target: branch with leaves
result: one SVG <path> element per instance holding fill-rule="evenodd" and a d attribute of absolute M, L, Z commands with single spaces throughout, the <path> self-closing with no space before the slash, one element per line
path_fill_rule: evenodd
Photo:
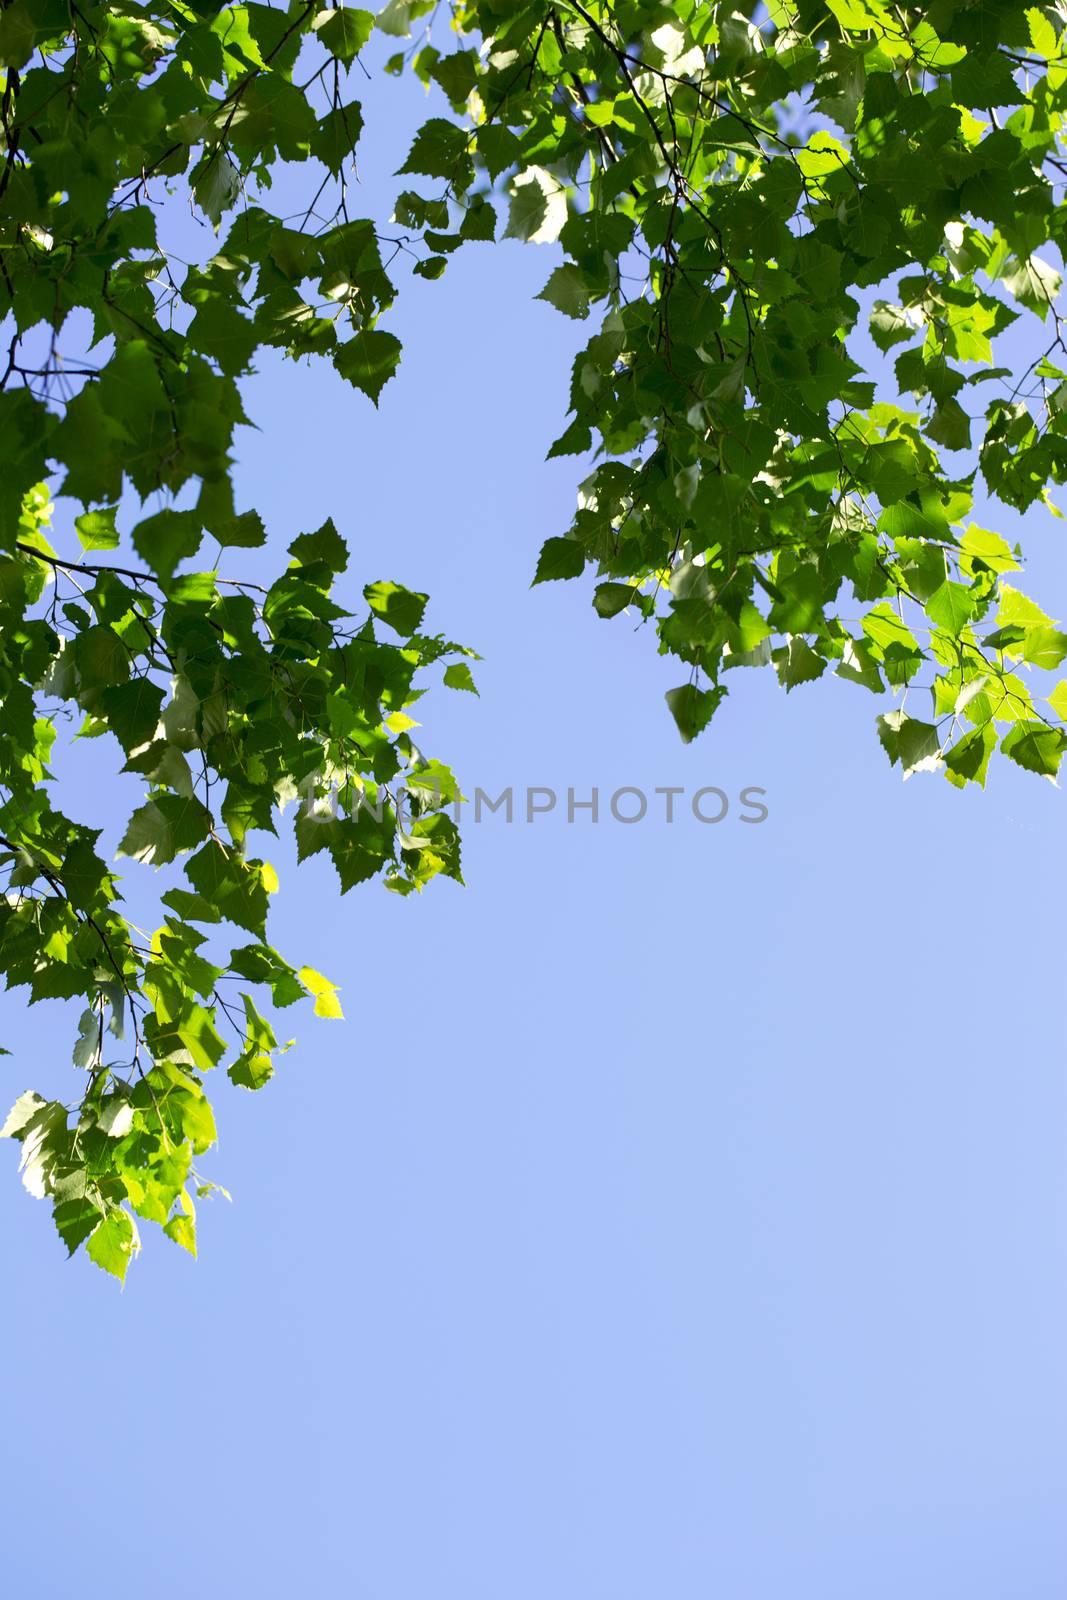
<path fill-rule="evenodd" d="M 508 234 L 563 247 L 542 297 L 576 320 L 604 311 L 573 372 L 570 422 L 549 455 L 595 454 L 572 528 L 544 544 L 538 581 L 599 574 L 593 602 L 600 617 L 635 614 L 689 673 L 667 699 L 685 740 L 703 731 L 727 695 L 734 667 L 771 665 L 787 690 L 831 673 L 900 702 L 878 719 L 879 738 L 903 771 L 940 770 L 954 783 L 982 782 L 997 749 L 1023 768 L 1054 778 L 1066 747 L 1067 685 L 1046 678 L 1067 656 L 1067 633 L 1004 578 L 1023 567 L 1019 547 L 975 518 L 979 495 L 1021 511 L 1040 501 L 1056 516 L 1047 488 L 1067 475 L 1067 396 L 1056 262 L 1064 236 L 1062 134 L 1067 88 L 1063 7 L 895 6 L 861 0 L 746 8 L 560 0 L 503 14 L 488 3 L 455 6 L 455 27 L 471 43 L 442 55 L 428 42 L 414 58 L 415 72 L 443 89 L 457 119 L 433 118 L 416 137 L 405 171 L 446 180 L 444 193 L 401 197 L 413 223 L 447 203 L 451 231 L 435 213 L 433 242 L 450 252 L 500 189 L 508 191 Z M 1054 328 L 1049 347 L 1023 371 L 1015 355 L 1024 320 Z M 859 336 L 864 328 L 885 359 L 872 363 Z M 893 385 L 911 404 L 875 397 Z"/>
<path fill-rule="evenodd" d="M 460 870 L 453 776 L 416 746 L 410 709 L 432 667 L 458 687 L 473 688 L 464 649 L 421 631 L 427 598 L 388 581 L 365 584 L 358 614 L 338 597 L 349 554 L 332 521 L 290 543 L 287 564 L 269 583 L 222 575 L 202 552 L 255 548 L 266 538 L 259 514 L 236 509 L 231 477 L 234 426 L 246 419 L 238 385 L 263 347 L 324 356 L 375 401 L 400 354 L 397 339 L 376 325 L 393 298 L 373 224 L 349 217 L 344 177 L 362 122 L 342 86 L 372 19 L 318 8 L 58 6 L 15 0 L 0 12 L 5 158 L 0 270 L 7 356 L 0 379 L 0 876 L 0 971 L 32 1001 L 74 1001 L 82 1008 L 73 1055 L 82 1085 L 72 1105 L 28 1091 L 17 1101 L 2 1130 L 21 1144 L 25 1187 L 50 1201 L 60 1238 L 121 1278 L 139 1245 L 138 1222 L 151 1222 L 195 1254 L 197 1200 L 216 1188 L 196 1167 L 216 1138 L 205 1075 L 219 1068 L 246 1090 L 266 1084 L 282 1049 L 273 1014 L 304 1000 L 323 1018 L 342 1015 L 333 983 L 286 960 L 267 938 L 268 905 L 278 878 L 252 842 L 276 834 L 285 809 L 294 817 L 298 860 L 328 854 L 343 892 L 375 876 L 403 895 Z M 142 930 L 125 913 L 119 880 L 100 852 L 100 833 L 59 810 L 51 762 L 57 734 L 70 726 L 80 739 L 107 738 L 144 792 L 118 843 L 119 857 L 162 872 L 158 927 Z M 317 189 L 299 228 L 256 203 L 278 161 L 306 161 Z M 226 239 L 206 262 L 181 259 L 180 203 L 165 198 L 183 174 L 194 205 L 215 229 L 238 206 Z M 72 550 L 53 543 L 53 492 L 75 503 Z M 68 354 L 79 311 L 90 316 L 91 348 Z M 293 68 L 312 50 L 322 61 L 311 82 L 298 89 Z"/>
<path fill-rule="evenodd" d="M 231 472 L 244 380 L 263 349 L 323 360 L 376 405 L 402 354 L 387 326 L 397 265 L 434 280 L 457 252 L 504 234 L 558 250 L 542 297 L 566 316 L 596 324 L 572 371 L 569 421 L 549 454 L 588 457 L 574 522 L 540 551 L 537 582 L 596 574 L 596 614 L 635 617 L 685 672 L 667 702 L 685 740 L 707 728 L 740 667 L 771 666 L 787 690 L 832 674 L 884 698 L 877 732 L 893 763 L 983 785 L 993 754 L 1054 779 L 1067 746 L 1067 634 L 1016 586 L 1023 551 L 994 527 L 998 507 L 1055 509 L 1049 487 L 1067 478 L 1067 352 L 1059 306 L 1064 219 L 1067 6 L 776 0 L 766 7 L 646 0 L 453 0 L 448 42 L 432 39 L 433 0 L 392 0 L 378 16 L 349 6 L 5 0 L 0 9 L 0 785 L 0 971 L 34 1000 L 75 1000 L 82 1008 L 74 1054 L 83 1089 L 73 1105 L 24 1094 L 3 1130 L 21 1142 L 26 1186 L 51 1200 L 62 1239 L 122 1277 L 142 1219 L 194 1250 L 196 1197 L 213 1189 L 193 1166 L 215 1139 L 205 1075 L 221 1066 L 244 1088 L 265 1083 L 280 1048 L 272 1012 L 309 998 L 321 1016 L 339 1014 L 333 985 L 266 942 L 273 868 L 252 849 L 293 805 L 299 856 L 328 852 L 343 891 L 376 875 L 402 894 L 460 870 L 452 775 L 413 744 L 410 709 L 432 667 L 455 689 L 474 688 L 461 648 L 422 631 L 425 597 L 388 583 L 366 584 L 358 614 L 337 595 L 348 552 L 332 522 L 291 542 L 288 566 L 270 582 L 219 573 L 266 539 L 261 516 L 236 504 Z M 120 856 L 164 871 L 159 927 L 135 927 L 93 830 L 59 810 L 51 764 L 56 733 L 76 721 L 79 737 L 106 737 L 145 792 L 120 841 Z M 412 71 L 439 102 L 413 139 L 392 219 L 353 217 L 348 182 L 363 119 L 350 82 L 375 31 L 402 41 L 386 72 Z M 272 208 L 272 178 L 282 165 L 307 181 L 293 215 Z M 51 515 L 54 500 L 74 504 L 73 529 Z"/>

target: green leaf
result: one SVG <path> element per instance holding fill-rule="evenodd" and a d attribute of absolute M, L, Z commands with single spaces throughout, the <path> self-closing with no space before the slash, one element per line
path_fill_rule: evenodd
<path fill-rule="evenodd" d="M 68 1251 L 68 1257 L 73 1255 L 78 1248 L 92 1233 L 101 1222 L 103 1213 L 98 1205 L 86 1195 L 56 1204 L 53 1209 L 53 1219 L 57 1230 Z"/>
<path fill-rule="evenodd" d="M 608 582 L 598 586 L 593 597 L 593 603 L 598 615 L 603 618 L 609 619 L 617 615 L 638 599 L 633 586 L 623 583 Z"/>
<path fill-rule="evenodd" d="M 321 161 L 334 176 L 339 175 L 352 157 L 363 128 L 362 110 L 358 102 L 340 103 L 318 121 L 310 143 L 311 154 Z"/>
<path fill-rule="evenodd" d="M 235 203 L 240 191 L 240 180 L 239 171 L 230 157 L 218 146 L 205 155 L 192 174 L 193 193 L 196 202 L 216 227 L 220 225 L 223 214 Z"/>
<path fill-rule="evenodd" d="M 36 1092 L 28 1091 L 20 1096 L 9 1112 L 0 1130 L 0 1138 L 21 1138 L 25 1131 L 47 1104 Z"/>
<path fill-rule="evenodd" d="M 343 1012 L 337 996 L 337 986 L 314 969 L 303 966 L 299 971 L 300 980 L 315 999 L 315 1015 L 329 1019 L 343 1019 Z"/>
<path fill-rule="evenodd" d="M 366 585 L 363 593 L 373 613 L 387 623 L 403 637 L 409 637 L 417 633 L 420 628 L 428 599 L 427 595 L 411 591 L 400 585 L 385 580 Z"/>
<path fill-rule="evenodd" d="M 110 1138 L 121 1139 L 132 1129 L 134 1121 L 134 1109 L 128 1101 L 116 1095 L 108 1101 L 96 1120 L 96 1127 Z"/>
<path fill-rule="evenodd" d="M 371 12 L 345 7 L 320 12 L 316 18 L 315 27 L 321 41 L 331 53 L 347 65 L 356 57 L 369 38 L 374 27 L 375 19 Z"/>
<path fill-rule="evenodd" d="M 434 118 L 425 123 L 417 134 L 407 158 L 399 172 L 451 179 L 469 166 L 468 146 L 469 135 L 453 123 L 441 118 Z"/>
<path fill-rule="evenodd" d="M 1001 742 L 1001 751 L 1017 764 L 1028 770 L 1053 779 L 1057 773 L 1067 744 L 1067 733 L 1036 721 L 1022 721 L 1014 724 Z"/>
<path fill-rule="evenodd" d="M 722 686 L 716 686 L 707 690 L 702 690 L 692 684 L 686 684 L 667 692 L 666 698 L 668 706 L 683 740 L 687 744 L 706 728 L 726 692 Z"/>
<path fill-rule="evenodd" d="M 1034 626 L 1051 626 L 1051 619 L 1031 599 L 1007 584 L 1002 584 L 1000 588 L 1000 602 L 997 615 L 997 623 L 1003 627 L 1021 627 L 1025 629 Z"/>
<path fill-rule="evenodd" d="M 1009 262 L 1001 275 L 1006 288 L 1014 297 L 1044 320 L 1049 310 L 1055 306 L 1062 286 L 1062 278 L 1056 268 L 1035 254 L 1023 260 L 1015 259 Z"/>
<path fill-rule="evenodd" d="M 974 611 L 974 597 L 967 587 L 946 579 L 926 601 L 926 610 L 931 622 L 957 636 L 972 618 Z"/>
<path fill-rule="evenodd" d="M 245 860 L 215 841 L 211 841 L 188 861 L 185 870 L 193 889 L 225 918 L 262 937 L 264 933 L 268 902 L 268 879 L 263 863 Z"/>
<path fill-rule="evenodd" d="M 1010 649 L 1008 653 L 1012 655 L 1018 654 L 1026 661 L 1044 670 L 1054 670 L 1067 656 L 1067 634 L 1051 627 L 1035 626 L 1024 630 L 1021 650 Z"/>
<path fill-rule="evenodd" d="M 231 1064 L 228 1070 L 228 1076 L 235 1085 L 255 1091 L 263 1087 L 274 1076 L 274 1065 L 270 1053 L 252 1048 L 242 1052 Z"/>
<path fill-rule="evenodd" d="M 299 535 L 289 546 L 289 551 L 296 563 L 302 565 L 325 564 L 332 572 L 339 573 L 346 569 L 349 559 L 349 552 L 344 540 L 338 533 L 330 518 L 314 533 Z"/>
<path fill-rule="evenodd" d="M 92 1008 L 84 1010 L 79 1020 L 79 1034 L 72 1053 L 73 1066 L 85 1070 L 98 1063 L 100 1052 L 101 1020 Z"/>
<path fill-rule="evenodd" d="M 211 815 L 197 798 L 191 796 L 159 794 L 133 813 L 117 852 L 157 867 L 174 860 L 178 854 L 193 848 L 207 838 L 212 826 Z"/>
<path fill-rule="evenodd" d="M 127 754 L 148 743 L 154 736 L 159 723 L 163 701 L 163 689 L 147 677 L 138 677 L 125 683 L 105 688 L 100 698 L 100 709 Z"/>
<path fill-rule="evenodd" d="M 134 528 L 132 538 L 135 549 L 155 573 L 168 580 L 172 578 L 178 565 L 184 560 L 195 555 L 200 546 L 203 530 L 200 518 L 197 512 L 166 509 L 145 519 Z"/>
<path fill-rule="evenodd" d="M 419 0 L 415 3 L 411 0 L 388 0 L 387 5 L 377 14 L 376 25 L 379 31 L 395 37 L 409 37 L 411 32 L 411 18 L 430 8 Z"/>
<path fill-rule="evenodd" d="M 477 241 L 491 241 L 495 239 L 496 221 L 496 210 L 484 195 L 475 194 L 467 198 L 466 207 L 460 226 L 461 237 L 466 240 Z"/>
<path fill-rule="evenodd" d="M 505 235 L 534 243 L 551 243 L 558 239 L 568 215 L 566 192 L 560 183 L 543 167 L 533 166 L 520 173 L 512 180 L 510 209 Z"/>
<path fill-rule="evenodd" d="M 5 67 L 21 68 L 29 61 L 34 52 L 46 39 L 58 42 L 70 31 L 71 21 L 69 9 L 63 0 L 15 0 L 10 6 L 6 7 L 0 20 L 0 61 Z"/>
<path fill-rule="evenodd" d="M 960 542 L 961 549 L 968 555 L 996 573 L 1018 569 L 1019 563 L 1006 541 L 998 534 L 978 527 L 972 523 L 963 535 Z"/>
<path fill-rule="evenodd" d="M 75 518 L 75 527 L 84 551 L 112 550 L 118 547 L 119 536 L 115 523 L 116 507 L 112 506 L 98 511 L 86 512 Z"/>
<path fill-rule="evenodd" d="M 477 695 L 478 691 L 474 682 L 469 666 L 464 662 L 450 664 L 446 669 L 443 680 L 446 686 L 454 689 L 467 691 Z"/>
<path fill-rule="evenodd" d="M 914 338 L 919 329 L 918 325 L 904 308 L 880 300 L 875 302 L 869 318 L 869 325 L 872 339 L 881 351 L 886 352 L 894 345 Z"/>
<path fill-rule="evenodd" d="M 71 655 L 77 668 L 78 678 L 83 691 L 93 691 L 121 683 L 129 677 L 130 665 L 130 653 L 114 630 L 106 626 L 90 626 L 77 635 L 71 647 Z"/>
<path fill-rule="evenodd" d="M 948 776 L 961 787 L 968 781 L 974 781 L 984 788 L 990 757 L 996 746 L 996 733 L 991 723 L 987 723 L 963 736 L 943 757 Z"/>
<path fill-rule="evenodd" d="M 572 319 L 581 320 L 587 317 L 590 309 L 590 293 L 583 274 L 577 266 L 566 264 L 554 270 L 544 288 L 536 298 L 544 300 Z"/>
<path fill-rule="evenodd" d="M 810 647 L 802 637 L 794 635 L 789 641 L 787 649 L 783 651 L 777 663 L 779 680 L 788 691 L 800 684 L 818 679 L 826 669 L 827 662 Z"/>
<path fill-rule="evenodd" d="M 334 351 L 333 362 L 340 375 L 369 396 L 376 406 L 382 389 L 394 374 L 399 364 L 401 352 L 400 342 L 393 334 L 379 330 L 361 330 Z"/>
<path fill-rule="evenodd" d="M 164 1234 L 195 1258 L 197 1257 L 196 1227 L 195 1212 L 191 1201 L 183 1189 L 180 1199 L 183 1209 L 168 1219 L 163 1228 Z"/>
<path fill-rule="evenodd" d="M 88 1237 L 87 1252 L 90 1258 L 100 1269 L 124 1282 L 130 1262 L 141 1246 L 132 1217 L 126 1211 L 117 1208 L 109 1211 Z"/>
<path fill-rule="evenodd" d="M 935 726 L 910 717 L 904 711 L 893 711 L 878 718 L 879 738 L 892 764 L 901 764 L 906 779 L 916 771 L 934 770 L 941 764 L 940 741 L 938 730 Z"/>
<path fill-rule="evenodd" d="M 234 375 L 246 372 L 253 354 L 261 342 L 261 332 L 254 320 L 242 315 L 231 301 L 218 295 L 201 302 L 186 334 L 193 347 L 215 359 L 224 373 Z"/>
<path fill-rule="evenodd" d="M 955 398 L 947 397 L 938 404 L 926 429 L 927 436 L 943 445 L 947 450 L 962 451 L 970 447 L 971 439 L 971 420 Z"/>
<path fill-rule="evenodd" d="M 177 1100 L 183 1135 L 190 1140 L 195 1153 L 203 1154 L 217 1142 L 217 1131 L 212 1108 L 202 1093 L 197 1088 L 195 1092 L 180 1092 L 171 1098 Z"/>
<path fill-rule="evenodd" d="M 873 28 L 877 33 L 883 32 L 891 22 L 891 14 L 875 0 L 873 4 L 867 0 L 827 0 L 827 7 L 845 29 L 856 31 L 866 31 Z"/>
<path fill-rule="evenodd" d="M 843 643 L 841 660 L 835 670 L 836 676 L 855 682 L 875 693 L 881 693 L 885 686 L 879 668 L 869 645 L 865 640 L 848 638 Z"/>
<path fill-rule="evenodd" d="M 581 574 L 585 565 L 585 552 L 576 541 L 554 537 L 546 540 L 541 550 L 533 583 L 538 584 L 543 582 L 574 578 Z"/>

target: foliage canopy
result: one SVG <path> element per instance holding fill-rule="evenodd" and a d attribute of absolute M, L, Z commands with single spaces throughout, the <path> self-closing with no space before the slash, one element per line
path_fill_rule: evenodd
<path fill-rule="evenodd" d="M 429 34 L 430 0 L 390 0 L 381 13 L 311 3 L 218 5 L 211 0 L 1 0 L 0 293 L 7 353 L 0 358 L 0 845 L 8 885 L 0 907 L 0 969 L 33 1000 L 78 1000 L 78 1105 L 23 1094 L 3 1130 L 21 1142 L 25 1185 L 51 1201 L 61 1238 L 122 1279 L 146 1218 L 195 1253 L 195 1197 L 212 1191 L 194 1167 L 216 1136 L 203 1078 L 218 1065 L 249 1090 L 268 1080 L 279 1045 L 268 1010 L 309 998 L 320 1015 L 340 1015 L 334 985 L 266 942 L 273 869 L 250 849 L 293 801 L 299 856 L 328 851 L 344 890 L 377 874 L 402 894 L 460 870 L 451 773 L 415 745 L 407 709 L 440 663 L 451 687 L 473 687 L 464 649 L 422 629 L 426 597 L 384 581 L 367 584 L 355 614 L 334 594 L 349 554 L 333 523 L 292 540 L 289 565 L 268 585 L 223 576 L 204 552 L 262 545 L 263 518 L 236 505 L 230 469 L 245 377 L 264 348 L 324 359 L 376 405 L 402 354 L 382 320 L 394 300 L 390 263 L 401 250 L 432 280 L 468 245 L 504 235 L 558 247 L 543 299 L 596 329 L 574 363 L 568 421 L 550 455 L 593 455 L 572 526 L 544 544 L 535 581 L 598 575 L 592 602 L 603 619 L 635 610 L 685 674 L 667 702 L 685 740 L 707 727 L 737 666 L 771 666 L 788 690 L 830 672 L 897 702 L 877 720 L 891 762 L 983 785 L 993 753 L 1054 778 L 1066 747 L 1067 684 L 1044 679 L 1067 657 L 1067 635 L 1008 579 L 1022 564 L 1017 546 L 974 521 L 975 501 L 1025 511 L 1067 475 L 1067 350 L 1059 311 L 1067 7 L 945 0 L 923 7 L 854 0 L 741 7 L 690 0 L 454 0 L 447 40 Z M 111 736 L 147 792 L 126 828 L 120 853 L 156 867 L 179 863 L 154 933 L 130 922 L 95 831 L 57 808 L 48 762 L 58 728 L 75 713 L 81 738 Z M 374 30 L 402 41 L 386 71 L 414 70 L 437 101 L 412 143 L 392 221 L 352 217 L 347 183 L 362 124 L 353 71 Z M 186 263 L 171 236 L 188 203 L 212 225 L 215 253 Z M 53 494 L 74 502 L 77 546 L 61 554 L 50 538 Z M 270 189 L 303 172 L 307 210 L 279 215 Z"/>

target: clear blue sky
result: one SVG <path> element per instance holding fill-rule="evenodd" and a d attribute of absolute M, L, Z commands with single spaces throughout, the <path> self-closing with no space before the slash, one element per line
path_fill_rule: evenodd
<path fill-rule="evenodd" d="M 843 683 L 808 686 L 786 699 L 768 674 L 741 674 L 710 735 L 683 749 L 661 699 L 680 676 L 627 621 L 597 621 L 586 584 L 527 587 L 540 540 L 567 525 L 576 464 L 542 461 L 564 411 L 570 353 L 585 333 L 533 298 L 555 261 L 548 249 L 471 247 L 436 285 L 406 280 L 395 319 L 407 355 L 377 414 L 323 368 L 267 367 L 248 393 L 260 429 L 243 446 L 245 497 L 268 511 L 274 549 L 332 512 L 354 549 L 352 587 L 383 575 L 431 591 L 430 623 L 479 648 L 481 698 L 436 693 L 426 701 L 427 748 L 450 758 L 468 785 L 765 787 L 766 824 L 486 822 L 466 832 L 467 889 L 440 883 L 414 904 L 369 885 L 340 901 L 322 857 L 294 875 L 286 847 L 274 929 L 281 946 L 342 983 L 346 1024 L 303 1022 L 300 1045 L 258 1098 L 220 1086 L 221 1149 L 204 1164 L 236 1197 L 204 1209 L 199 1263 L 150 1235 L 123 1295 L 83 1258 L 67 1266 L 45 1209 L 17 1186 L 14 1148 L 0 1151 L 0 1247 L 4 1258 L 3 1569 L 10 1594 L 117 1600 L 341 1595 L 360 1600 L 1062 1600 L 1067 1586 L 1067 1130 L 1063 1006 L 1063 792 L 1000 764 L 984 797 L 920 776 L 902 787 L 873 735 L 874 699 Z M 17 994 L 0 1011 L 9 1099 L 32 1083 L 71 1093 L 69 1024 L 57 1013 L 24 1017 Z M 391 83 L 368 85 L 364 172 L 397 168 L 422 96 Z M 1035 588 L 1067 610 L 1059 524 L 1033 517 Z"/>

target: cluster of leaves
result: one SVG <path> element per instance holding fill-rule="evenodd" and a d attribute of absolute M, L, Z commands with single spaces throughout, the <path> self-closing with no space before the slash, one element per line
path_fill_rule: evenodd
<path fill-rule="evenodd" d="M 25 1187 L 51 1202 L 61 1239 L 122 1279 L 145 1218 L 195 1254 L 195 1200 L 215 1188 L 195 1168 L 216 1137 L 204 1074 L 224 1064 L 233 1083 L 256 1090 L 270 1078 L 280 1049 L 272 1012 L 305 998 L 321 1017 L 341 1016 L 334 984 L 309 967 L 295 968 L 266 939 L 275 870 L 251 848 L 293 804 L 298 858 L 328 852 L 343 890 L 376 875 L 405 895 L 440 874 L 460 877 L 452 775 L 412 743 L 416 674 L 444 662 L 446 684 L 474 687 L 460 647 L 421 632 L 427 597 L 388 582 L 367 584 L 356 616 L 333 593 L 349 554 L 332 522 L 291 542 L 287 567 L 269 584 L 226 578 L 201 555 L 205 542 L 250 549 L 266 539 L 260 515 L 236 510 L 231 474 L 234 427 L 245 420 L 239 385 L 260 347 L 328 354 L 341 374 L 374 399 L 398 361 L 399 343 L 375 324 L 393 297 L 374 226 L 348 217 L 343 172 L 360 129 L 359 109 L 340 92 L 346 68 L 371 28 L 367 13 L 194 4 L 68 6 L 66 0 L 7 0 L 0 11 L 0 58 L 4 65 L 0 299 L 8 321 L 7 362 L 0 378 L 0 863 L 0 972 L 34 1001 L 76 1001 L 82 1008 L 73 1060 L 83 1079 L 75 1105 L 24 1093 L 1 1131 L 21 1143 Z M 168 871 L 155 932 L 131 922 L 95 830 L 59 810 L 50 763 L 57 730 L 71 724 L 79 739 L 109 737 L 146 791 L 120 839 L 119 854 Z M 206 263 L 181 263 L 160 235 L 181 200 L 155 208 L 153 182 L 186 189 L 213 225 L 241 203 L 221 249 Z M 253 202 L 278 162 L 304 161 L 333 189 L 336 209 L 294 228 Z M 69 555 L 53 545 L 51 487 L 77 504 Z M 292 71 L 305 46 L 321 57 L 311 85 L 295 86 Z M 72 362 L 69 340 L 89 348 Z"/>
<path fill-rule="evenodd" d="M 690 674 L 667 698 L 685 740 L 703 730 L 726 694 L 730 667 L 772 664 L 787 690 L 831 672 L 900 702 L 878 721 L 883 746 L 905 772 L 937 767 L 955 784 L 983 783 L 992 751 L 1052 778 L 1067 746 L 1064 683 L 1033 692 L 1019 668 L 1055 669 L 1067 654 L 1067 633 L 1002 579 L 1019 565 L 1018 551 L 972 516 L 979 493 L 1022 511 L 1067 475 L 1067 347 L 1056 307 L 1065 224 L 1062 130 L 1067 101 L 1064 5 L 1025 7 L 992 0 L 940 0 L 920 8 L 868 0 L 786 0 L 745 8 L 696 0 L 456 1 L 455 25 L 471 41 L 444 55 L 426 44 L 413 65 L 446 93 L 455 115 L 430 119 L 415 139 L 406 170 L 442 180 L 440 190 L 402 196 L 402 217 L 444 254 L 482 232 L 492 189 L 509 191 L 508 235 L 563 246 L 542 297 L 576 320 L 604 308 L 595 333 L 574 363 L 570 423 L 549 454 L 597 452 L 571 529 L 543 546 L 537 580 L 578 577 L 590 563 L 600 576 L 593 605 L 605 619 L 633 608 Z M 1013 354 L 1026 334 L 1022 319 L 1050 336 L 1026 371 L 995 366 L 994 341 L 1010 326 Z M 881 353 L 904 346 L 895 363 L 857 360 L 863 324 Z"/>
<path fill-rule="evenodd" d="M 223 578 L 203 548 L 253 549 L 266 539 L 259 513 L 237 508 L 231 472 L 244 380 L 261 350 L 322 357 L 375 404 L 401 353 L 386 327 L 398 254 L 435 279 L 465 244 L 505 235 L 561 249 L 542 298 L 596 329 L 574 364 L 568 424 L 551 455 L 595 455 L 572 527 L 541 550 L 538 582 L 597 570 L 596 613 L 636 612 L 689 673 L 667 700 L 684 739 L 708 726 L 735 666 L 771 664 L 787 689 L 831 673 L 898 700 L 878 728 L 892 762 L 982 784 L 993 752 L 1054 778 L 1066 747 L 1067 687 L 1033 684 L 1067 657 L 1067 634 L 1010 583 L 1020 551 L 974 520 L 979 496 L 1024 511 L 1067 475 L 1067 347 L 1057 306 L 1064 235 L 1065 4 L 774 0 L 766 7 L 677 0 L 453 0 L 447 49 L 422 26 L 433 0 L 391 0 L 379 14 L 315 1 L 0 0 L 0 466 L 0 848 L 8 886 L 0 911 L 0 971 L 32 997 L 82 1000 L 76 1056 L 86 1087 L 76 1106 L 23 1095 L 3 1130 L 21 1141 L 27 1186 L 52 1200 L 62 1238 L 122 1277 L 144 1217 L 194 1247 L 193 1161 L 215 1138 L 202 1075 L 225 1060 L 239 1085 L 265 1082 L 279 1044 L 250 991 L 227 1000 L 230 981 L 264 986 L 276 1008 L 310 995 L 321 1015 L 338 1009 L 328 980 L 289 965 L 265 940 L 273 871 L 249 846 L 296 799 L 298 853 L 329 852 L 344 888 L 379 873 L 402 893 L 459 868 L 451 774 L 411 743 L 415 672 L 442 660 L 451 687 L 474 687 L 460 648 L 421 632 L 425 596 L 373 583 L 356 618 L 332 594 L 348 554 L 332 523 L 291 543 L 289 567 L 269 585 Z M 110 736 L 147 791 L 120 844 L 124 855 L 179 872 L 155 934 L 130 923 L 94 831 L 55 808 L 49 760 L 58 722 L 78 712 L 80 737 Z M 411 68 L 441 102 L 414 138 L 391 225 L 349 215 L 347 179 L 363 120 L 349 79 L 374 28 L 405 43 L 385 70 Z M 53 494 L 74 502 L 78 548 L 59 553 L 49 519 Z M 1030 329 L 1036 358 L 996 366 L 1001 336 Z M 271 209 L 273 179 L 288 193 L 303 173 L 307 190 L 295 214 Z M 213 254 L 184 244 L 208 222 Z M 225 923 L 251 942 L 217 949 Z"/>
<path fill-rule="evenodd" d="M 457 826 L 444 807 L 457 797 L 449 769 L 423 758 L 411 739 L 415 673 L 457 648 L 418 633 L 427 598 L 387 582 L 366 586 L 367 616 L 354 619 L 330 594 L 348 554 L 332 523 L 292 541 L 290 566 L 267 589 L 201 572 L 163 582 L 154 573 L 59 558 L 40 524 L 51 508 L 42 489 L 29 496 L 15 553 L 0 561 L 0 864 L 7 877 L 0 908 L 0 963 L 8 985 L 27 985 L 30 1000 L 77 999 L 83 1006 L 73 1058 L 86 1080 L 76 1108 L 27 1092 L 14 1107 L 2 1132 L 22 1141 L 24 1182 L 33 1194 L 51 1197 L 57 1229 L 72 1252 L 86 1237 L 91 1258 L 121 1277 L 138 1241 L 134 1215 L 159 1223 L 176 1242 L 195 1252 L 194 1198 L 212 1190 L 192 1164 L 216 1139 L 202 1075 L 224 1062 L 233 1083 L 256 1090 L 271 1078 L 280 1044 L 253 991 L 262 989 L 276 1009 L 310 996 L 319 1016 L 341 1016 L 334 985 L 308 966 L 296 970 L 267 940 L 268 902 L 279 883 L 271 865 L 248 851 L 250 834 L 275 832 L 278 812 L 293 801 L 298 857 L 329 852 L 343 890 L 383 872 L 389 888 L 409 894 L 440 873 L 460 878 Z M 159 868 L 179 861 L 185 876 L 162 894 L 162 925 L 148 933 L 123 914 L 117 880 L 98 851 L 99 831 L 70 819 L 52 803 L 49 762 L 59 719 L 80 712 L 79 739 L 113 735 L 148 795 L 128 820 L 118 853 Z M 225 923 L 241 930 L 244 943 L 218 949 Z M 403 635 L 398 644 L 375 637 L 381 622 Z M 470 682 L 465 663 L 452 664 L 451 682 Z"/>

